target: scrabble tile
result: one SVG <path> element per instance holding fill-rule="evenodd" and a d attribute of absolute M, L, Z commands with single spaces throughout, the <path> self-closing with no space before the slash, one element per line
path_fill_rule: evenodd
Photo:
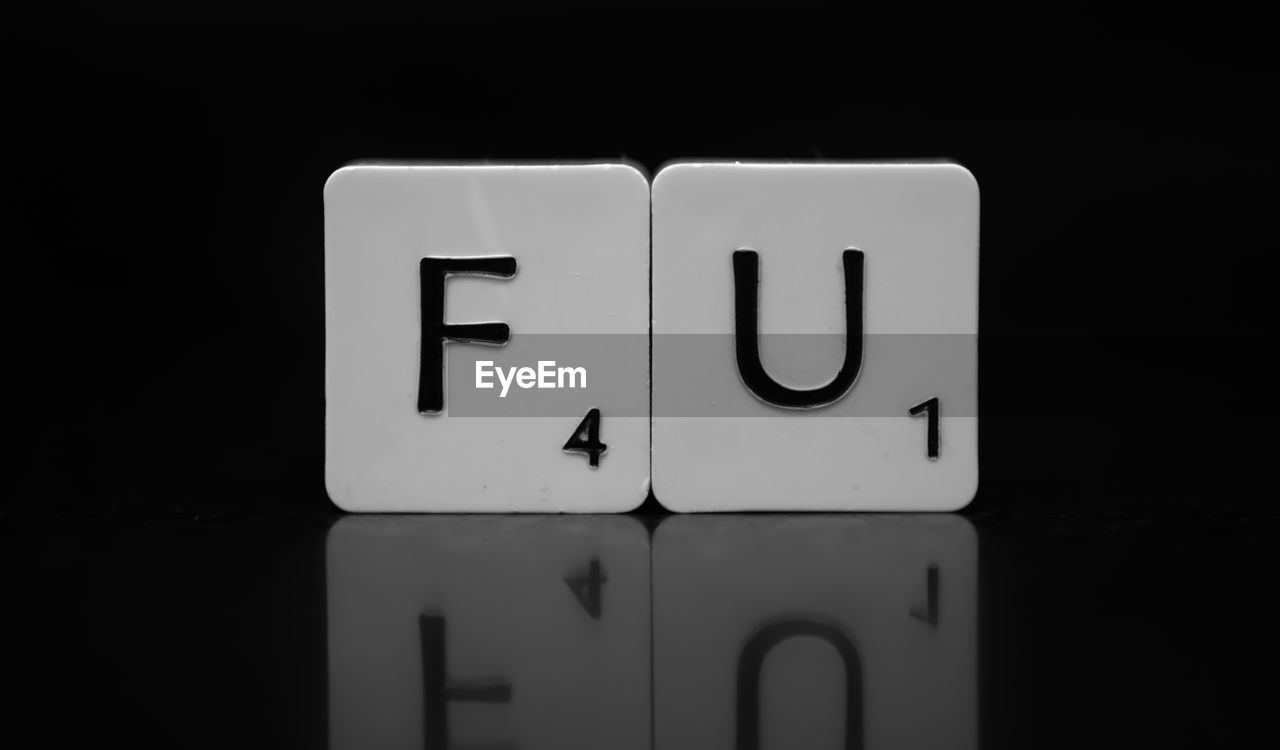
<path fill-rule="evenodd" d="M 775 748 L 898 748 L 960 750 L 977 747 L 977 536 L 965 519 L 953 515 L 887 516 L 676 516 L 661 523 L 653 541 L 654 747 L 711 750 Z"/>
<path fill-rule="evenodd" d="M 650 750 L 650 557 L 646 531 L 634 518 L 608 516 L 346 516 L 330 530 L 327 553 L 330 715 L 331 749 L 517 747 L 527 750 Z"/>
<path fill-rule="evenodd" d="M 622 512 L 637 506 L 646 497 L 648 477 L 648 184 L 644 175 L 626 164 L 506 166 L 355 165 L 336 170 L 325 185 L 326 423 L 326 485 L 332 501 L 348 511 L 521 512 Z"/>
<path fill-rule="evenodd" d="M 653 482 L 657 500 L 674 511 L 779 510 L 953 510 L 969 503 L 977 487 L 978 186 L 970 172 L 955 164 L 789 164 L 683 163 L 664 168 L 653 182 Z"/>

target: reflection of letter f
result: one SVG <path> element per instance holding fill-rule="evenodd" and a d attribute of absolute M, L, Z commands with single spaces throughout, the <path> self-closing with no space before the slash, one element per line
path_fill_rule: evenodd
<path fill-rule="evenodd" d="M 443 376 L 445 343 L 449 341 L 501 345 L 508 341 L 510 332 L 506 323 L 492 322 L 461 324 L 445 323 L 445 285 L 447 277 L 454 275 L 486 276 L 500 278 L 511 278 L 516 272 L 516 258 L 509 256 L 487 256 L 483 257 L 423 257 L 420 262 L 421 310 L 421 352 L 418 397 L 418 411 L 425 414 L 442 412 L 444 407 Z"/>
<path fill-rule="evenodd" d="M 509 703 L 513 692 L 509 684 L 496 680 L 488 680 L 464 683 L 447 681 L 445 647 L 445 619 L 438 611 L 427 611 L 419 616 L 419 626 L 423 671 L 424 745 L 427 750 L 450 750 L 448 715 L 448 701 L 491 703 Z"/>
<path fill-rule="evenodd" d="M 842 253 L 845 295 L 846 338 L 844 363 L 834 379 L 825 385 L 814 389 L 797 390 L 780 385 L 766 373 L 760 359 L 758 339 L 758 253 L 746 248 L 733 252 L 737 364 L 743 381 L 760 399 L 777 406 L 789 408 L 808 408 L 828 405 L 843 397 L 852 387 L 861 369 L 863 346 L 863 293 L 864 253 L 851 247 Z"/>

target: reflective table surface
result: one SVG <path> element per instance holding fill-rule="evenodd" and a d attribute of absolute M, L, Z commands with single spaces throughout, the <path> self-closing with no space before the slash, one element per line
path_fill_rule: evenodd
<path fill-rule="evenodd" d="M 0 525 L 7 578 L 9 725 L 52 746 L 71 741 L 111 746 L 401 748 L 1015 748 L 1268 746 L 1277 737 L 1270 715 L 1278 653 L 1270 609 L 1275 587 L 1271 551 L 1280 534 L 1275 516 L 975 514 L 960 515 L 520 516 L 243 516 L 118 520 L 7 520 Z"/>

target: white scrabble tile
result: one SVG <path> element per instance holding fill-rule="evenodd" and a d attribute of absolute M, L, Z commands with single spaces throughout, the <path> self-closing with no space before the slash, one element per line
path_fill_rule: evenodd
<path fill-rule="evenodd" d="M 970 172 L 955 164 L 786 164 L 684 163 L 663 168 L 653 183 L 653 482 L 658 501 L 674 511 L 779 510 L 954 510 L 970 502 L 977 487 L 978 186 Z M 937 432 L 930 431 L 930 410 L 937 415 Z M 745 345 L 758 340 L 758 354 Z"/>
<path fill-rule="evenodd" d="M 647 533 L 638 521 L 629 517 L 538 516 L 349 516 L 330 530 L 327 553 L 330 720 L 330 747 L 334 750 L 366 750 L 410 748 L 517 747 L 527 750 L 650 750 L 650 559 Z"/>
<path fill-rule="evenodd" d="M 357 165 L 336 170 L 325 185 L 326 421 L 326 485 L 332 501 L 349 511 L 518 512 L 619 512 L 634 508 L 646 498 L 648 475 L 648 184 L 644 174 L 624 164 L 497 166 Z M 593 408 L 598 410 L 598 441 L 608 447 L 603 454 L 565 449 Z M 518 374 L 523 367 L 536 377 L 542 360 L 585 372 L 578 390 L 574 372 L 540 382 Z M 501 327 L 440 329 L 482 323 L 506 324 L 505 346 L 443 339 L 502 338 Z M 507 392 L 495 387 L 501 379 L 493 367 L 506 373 Z M 471 372 L 482 365 L 490 375 Z"/>
<path fill-rule="evenodd" d="M 969 523 L 955 515 L 888 516 L 701 516 L 672 517 L 658 527 L 653 541 L 654 747 L 711 750 L 778 748 L 907 748 L 957 750 L 977 747 L 977 537 Z"/>

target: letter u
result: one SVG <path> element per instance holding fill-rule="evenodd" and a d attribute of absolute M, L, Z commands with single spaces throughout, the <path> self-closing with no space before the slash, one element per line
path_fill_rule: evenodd
<path fill-rule="evenodd" d="M 840 370 L 829 383 L 813 389 L 792 389 L 778 383 L 765 370 L 760 359 L 758 335 L 758 309 L 759 283 L 758 254 L 752 250 L 744 248 L 733 252 L 735 295 L 736 356 L 740 374 L 747 387 L 764 401 L 779 407 L 801 409 L 829 405 L 843 397 L 853 386 L 860 372 L 863 352 L 863 309 L 864 253 L 852 247 L 843 251 L 842 256 L 845 292 L 846 339 L 844 360 Z"/>

